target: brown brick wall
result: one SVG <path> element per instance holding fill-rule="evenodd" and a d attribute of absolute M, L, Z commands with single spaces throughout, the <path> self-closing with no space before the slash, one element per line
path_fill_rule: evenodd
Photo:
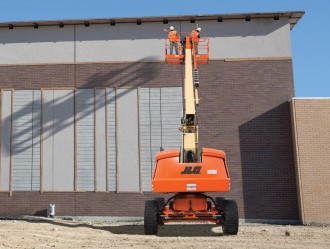
<path fill-rule="evenodd" d="M 311 223 L 326 223 L 330 224 L 330 200 L 329 196 L 330 182 L 330 129 L 330 99 L 293 99 L 291 103 L 294 135 L 294 139 L 296 159 L 297 184 L 299 191 L 298 195 L 301 221 L 306 224 Z"/>
<path fill-rule="evenodd" d="M 9 216 L 14 214 L 21 215 L 37 215 L 46 216 L 49 204 L 56 204 L 56 215 L 61 216 L 143 216 L 144 210 L 144 204 L 145 200 L 154 198 L 161 195 L 154 195 L 150 193 L 146 194 L 125 193 L 117 194 L 113 192 L 46 192 L 42 193 L 36 192 L 14 192 L 11 198 L 8 193 L 0 193 L 1 212 L 0 216 Z"/>
<path fill-rule="evenodd" d="M 105 63 L 83 64 L 71 64 L 63 65 L 59 64 L 47 65 L 4 66 L 0 66 L 0 88 L 33 89 L 63 87 L 92 88 L 97 87 L 145 87 L 176 86 L 181 85 L 181 80 L 184 76 L 184 68 L 181 66 L 168 66 L 163 63 L 139 62 L 134 63 Z"/>
<path fill-rule="evenodd" d="M 290 116 L 290 108 L 287 101 L 293 97 L 293 77 L 291 60 L 268 61 L 246 61 L 234 62 L 212 61 L 207 65 L 200 66 L 200 107 L 199 112 L 200 140 L 202 146 L 221 149 L 227 153 L 229 168 L 232 180 L 232 191 L 226 197 L 236 199 L 238 203 L 241 218 L 262 219 L 278 219 L 295 220 L 299 219 L 295 180 L 295 174 Z M 137 62 L 135 63 L 105 63 L 66 65 L 50 65 L 6 66 L 0 67 L 0 88 L 31 89 L 37 89 L 45 87 L 75 87 L 82 88 L 105 87 L 152 87 L 181 86 L 184 75 L 184 66 L 168 65 L 159 62 Z M 59 199 L 70 196 L 64 210 L 71 210 L 72 215 L 102 215 L 102 211 L 94 208 L 103 204 L 125 206 L 125 210 L 112 208 L 106 215 L 143 215 L 141 209 L 137 214 L 136 207 L 142 207 L 146 196 L 138 194 L 88 193 L 90 194 L 72 193 L 14 193 L 14 197 L 1 194 L 2 202 L 14 203 L 17 194 L 25 200 L 31 196 L 38 203 L 49 202 L 48 196 L 53 196 Z M 75 207 L 67 208 L 77 202 L 86 205 L 85 211 L 81 212 Z M 89 196 L 93 196 L 95 204 L 90 208 L 90 201 L 84 204 L 84 198 L 93 198 Z M 125 205 L 128 195 L 131 199 L 132 205 Z M 13 214 L 19 214 L 21 209 L 14 209 Z M 0 207 L 0 214 L 4 213 L 4 207 Z M 25 204 L 22 200 L 17 208 Z M 37 211 L 33 209 L 30 213 Z"/>
<path fill-rule="evenodd" d="M 205 66 L 206 72 L 202 71 L 200 92 L 201 100 L 199 121 L 200 125 L 201 143 L 205 146 L 223 149 L 227 153 L 230 173 L 232 180 L 232 190 L 229 196 L 237 200 L 241 211 L 241 217 L 253 219 L 298 219 L 298 213 L 295 180 L 294 164 L 290 122 L 290 107 L 287 101 L 293 96 L 293 86 L 291 61 L 256 61 L 252 62 L 211 63 Z M 203 87 L 203 82 L 207 82 L 207 87 Z"/>

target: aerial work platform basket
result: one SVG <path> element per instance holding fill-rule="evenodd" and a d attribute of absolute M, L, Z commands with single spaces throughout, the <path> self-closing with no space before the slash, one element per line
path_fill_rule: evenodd
<path fill-rule="evenodd" d="M 166 64 L 183 64 L 186 62 L 184 61 L 185 45 L 186 40 L 184 36 L 184 39 L 181 39 L 181 42 L 178 42 L 178 56 L 175 52 L 175 48 L 173 47 L 172 55 L 170 49 L 170 44 L 169 39 L 165 39 L 165 60 Z M 197 51 L 198 49 L 198 54 L 195 54 L 197 64 L 208 64 L 209 58 L 209 38 L 201 38 L 198 44 Z"/>

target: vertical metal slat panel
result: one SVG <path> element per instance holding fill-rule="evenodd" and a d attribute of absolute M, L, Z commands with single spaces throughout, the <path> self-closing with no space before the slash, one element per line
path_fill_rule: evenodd
<path fill-rule="evenodd" d="M 182 135 L 178 128 L 179 128 L 182 115 L 182 87 L 172 88 L 140 88 L 140 127 L 141 135 L 140 139 L 141 149 L 142 175 L 142 191 L 152 191 L 151 180 L 155 157 L 161 146 L 165 149 L 168 149 L 181 147 L 182 141 Z"/>
<path fill-rule="evenodd" d="M 77 157 L 78 179 L 77 177 L 78 185 L 78 191 L 94 191 L 94 126 L 94 89 L 80 89 L 76 91 L 77 105 L 77 153 Z"/>
<path fill-rule="evenodd" d="M 95 108 L 96 125 L 95 129 L 96 143 L 96 150 L 95 154 L 96 160 L 96 171 L 97 177 L 96 175 L 97 182 L 96 187 L 96 191 L 106 191 L 106 178 L 107 180 L 106 173 L 107 175 L 106 168 L 106 134 L 105 103 L 105 89 L 95 89 L 95 101 L 96 105 Z"/>
<path fill-rule="evenodd" d="M 116 168 L 117 166 L 116 151 L 116 96 L 115 89 L 111 88 L 107 88 L 107 130 L 108 136 L 107 140 L 108 144 L 108 152 L 107 150 L 108 156 L 107 154 L 108 160 L 108 173 L 107 171 L 108 177 L 108 190 L 111 191 L 116 191 L 116 176 L 117 172 Z"/>
<path fill-rule="evenodd" d="M 13 160 L 12 173 L 13 171 L 12 181 L 13 191 L 32 191 L 32 176 L 33 154 L 33 133 L 32 135 L 33 127 L 33 92 L 30 90 L 16 90 L 15 93 L 14 106 L 13 135 L 13 140 L 12 144 L 13 152 L 12 151 Z"/>
<path fill-rule="evenodd" d="M 182 134 L 179 130 L 181 117 L 182 117 L 182 87 L 172 87 L 170 88 L 161 88 L 161 103 L 162 125 L 162 146 L 166 149 L 176 148 L 181 147 L 182 141 Z"/>
<path fill-rule="evenodd" d="M 150 113 L 151 135 L 151 152 L 152 164 L 152 168 L 153 170 L 155 155 L 159 152 L 160 148 L 162 145 L 162 133 L 161 126 L 162 128 L 161 107 L 161 99 L 160 88 L 150 88 Z"/>
<path fill-rule="evenodd" d="M 141 149 L 140 151 L 141 155 L 142 181 L 142 191 L 151 191 L 152 164 L 153 160 L 151 154 L 151 131 L 150 108 L 150 88 L 140 88 L 140 133 L 141 131 L 140 140 Z"/>
<path fill-rule="evenodd" d="M 32 148 L 33 152 L 32 157 L 33 160 L 32 165 L 32 191 L 39 191 L 40 189 L 40 162 L 41 164 L 40 157 L 41 149 L 40 142 L 40 138 L 41 126 L 40 128 L 41 120 L 41 91 L 39 90 L 33 90 L 32 92 L 33 96 L 32 113 Z"/>

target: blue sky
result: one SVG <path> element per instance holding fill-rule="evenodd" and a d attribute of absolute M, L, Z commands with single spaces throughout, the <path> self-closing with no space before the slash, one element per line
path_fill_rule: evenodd
<path fill-rule="evenodd" d="M 330 9 L 330 0 L 218 0 L 168 0 L 164 1 L 150 0 L 50 0 L 15 0 L 7 1 L 1 0 L 0 11 L 0 22 L 17 21 L 46 20 L 73 19 L 96 18 L 127 17 L 158 16 L 180 15 L 193 14 L 219 14 L 234 13 L 257 12 L 267 12 L 301 10 L 306 12 L 304 16 L 291 32 L 293 57 L 295 88 L 295 95 L 298 97 L 330 97 L 330 21 L 327 16 Z"/>

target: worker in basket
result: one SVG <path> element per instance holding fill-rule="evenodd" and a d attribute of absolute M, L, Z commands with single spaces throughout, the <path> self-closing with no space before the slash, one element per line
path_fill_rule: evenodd
<path fill-rule="evenodd" d="M 186 41 L 186 37 L 184 36 L 182 36 L 180 40 L 182 50 L 182 54 L 184 57 L 185 53 Z"/>
<path fill-rule="evenodd" d="M 200 37 L 201 28 L 199 26 L 198 28 L 192 31 L 190 35 L 191 39 L 192 37 L 192 42 L 194 43 L 195 49 L 196 54 L 198 54 L 198 45 Z"/>
<path fill-rule="evenodd" d="M 170 31 L 168 33 L 168 38 L 170 42 L 170 54 L 174 53 L 173 52 L 173 46 L 175 49 L 176 55 L 178 55 L 178 43 L 180 40 L 180 38 L 177 32 L 172 25 L 170 28 Z"/>

